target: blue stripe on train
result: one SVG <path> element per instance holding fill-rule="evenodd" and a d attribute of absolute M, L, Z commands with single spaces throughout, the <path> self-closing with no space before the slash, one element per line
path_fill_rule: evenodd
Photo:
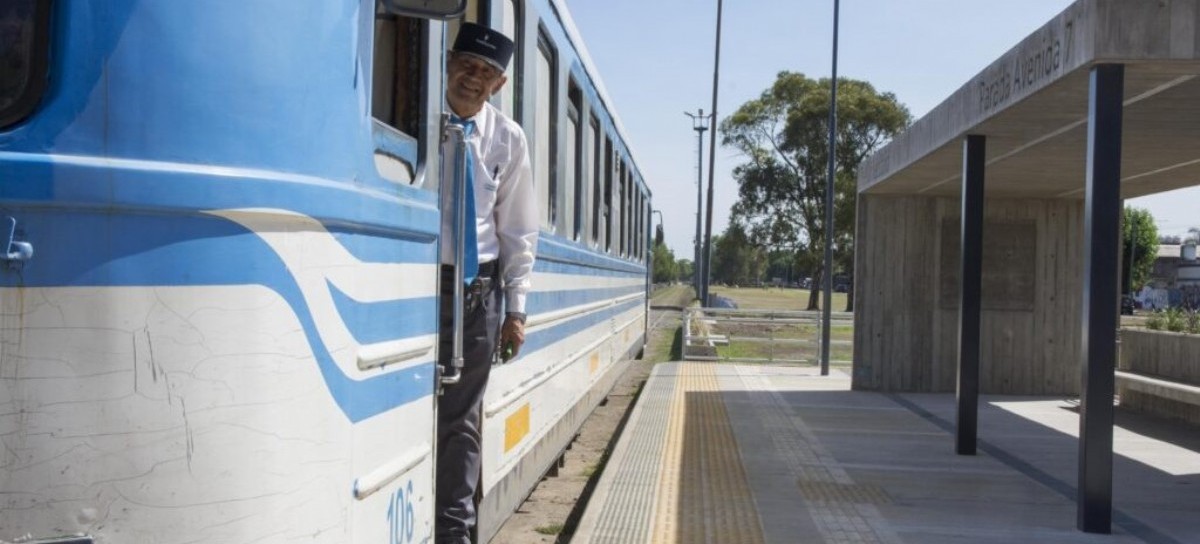
<path fill-rule="evenodd" d="M 433 363 L 429 363 L 397 371 L 381 371 L 380 375 L 356 381 L 343 373 L 320 338 L 319 331 L 299 287 L 286 265 L 261 238 L 239 225 L 218 217 L 140 215 L 70 214 L 67 221 L 62 213 L 22 213 L 24 227 L 46 243 L 38 244 L 36 258 L 28 262 L 20 274 L 0 274 L 2 287 L 119 287 L 136 286 L 209 287 L 263 284 L 285 300 L 303 329 L 320 372 L 335 402 L 351 422 L 360 421 L 433 393 Z M 351 331 L 373 330 L 367 320 L 377 316 L 367 306 L 339 316 Z M 432 258 L 433 252 L 429 245 L 376 237 L 374 244 L 400 244 L 408 247 L 394 249 L 388 253 L 424 253 Z M 408 310 L 427 316 L 435 315 L 435 301 L 430 297 L 414 301 Z M 339 313 L 358 305 L 347 298 L 339 308 Z"/>
<path fill-rule="evenodd" d="M 433 297 L 427 297 L 368 303 L 356 302 L 334 286 L 331 282 L 327 282 L 339 314 L 358 343 L 367 344 L 436 333 L 435 307 L 436 301 Z M 542 292 L 535 291 L 529 294 L 526 307 L 528 315 L 533 315 L 616 298 L 644 291 L 643 285 L 623 287 Z"/>
<path fill-rule="evenodd" d="M 263 240 L 241 226 L 221 218 L 203 216 L 137 215 L 115 215 L 102 213 L 64 213 L 45 210 L 22 213 L 22 226 L 27 239 L 39 240 L 37 258 L 28 262 L 20 274 L 0 274 L 0 287 L 127 286 L 225 286 L 258 284 L 270 288 L 286 301 L 300 323 L 330 394 L 348 419 L 355 423 L 433 393 L 433 365 L 429 363 L 360 380 L 351 379 L 342 372 L 321 340 L 319 331 L 296 281 L 281 260 Z M 435 331 L 436 298 L 428 297 L 364 304 L 353 301 L 327 282 L 340 317 L 361 344 L 429 334 Z M 544 312 L 640 292 L 642 285 L 624 287 L 531 293 L 529 300 L 531 312 Z M 597 310 L 529 336 L 528 353 L 574 334 L 641 303 L 641 298 L 612 308 Z M 392 257 L 419 255 L 432 258 L 434 245 L 349 232 L 343 232 L 338 241 L 352 237 L 360 252 Z M 638 273 L 595 269 L 579 264 L 545 262 L 538 267 L 540 271 L 636 278 Z"/>
<path fill-rule="evenodd" d="M 338 313 L 343 319 L 356 341 L 361 344 L 369 344 L 436 333 L 436 297 L 425 297 L 366 303 L 356 302 L 327 280 L 327 285 L 333 297 Z"/>
<path fill-rule="evenodd" d="M 532 315 L 560 310 L 585 304 L 614 299 L 623 296 L 644 291 L 644 287 L 639 285 L 621 287 L 562 291 L 539 292 L 535 290 L 527 296 L 526 306 L 527 314 Z"/>
<path fill-rule="evenodd" d="M 538 256 L 538 262 L 572 265 L 583 265 L 589 270 L 589 274 L 594 275 L 598 271 L 608 271 L 633 275 L 645 274 L 646 268 L 644 264 L 638 263 L 591 250 L 584 247 L 584 244 L 555 235 L 542 232 L 539 237 Z"/>
<path fill-rule="evenodd" d="M 595 311 L 529 335 L 526 343 L 521 350 L 523 354 L 532 353 L 580 332 L 598 323 L 602 322 L 644 303 L 644 299 L 636 299 L 605 309 Z"/>

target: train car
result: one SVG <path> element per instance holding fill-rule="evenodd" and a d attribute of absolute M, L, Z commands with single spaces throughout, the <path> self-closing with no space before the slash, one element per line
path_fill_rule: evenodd
<path fill-rule="evenodd" d="M 437 290 L 444 193 L 440 147 L 445 49 L 459 26 L 397 10 L 401 0 L 182 2 L 174 0 L 6 0 L 0 11 L 0 376 L 0 541 L 92 543 L 254 542 L 403 543 L 432 541 L 436 396 L 439 386 Z M 542 219 L 541 241 L 528 306 L 527 345 L 516 360 L 494 368 L 485 400 L 480 542 L 486 542 L 552 464 L 646 338 L 650 197 L 608 97 L 561 0 L 467 1 L 464 18 L 502 29 L 519 44 L 507 85 L 494 102 L 522 124 L 529 138 Z"/>

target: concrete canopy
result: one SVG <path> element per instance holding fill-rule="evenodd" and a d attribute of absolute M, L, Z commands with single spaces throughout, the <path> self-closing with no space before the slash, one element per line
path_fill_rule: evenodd
<path fill-rule="evenodd" d="M 932 196 L 956 196 L 960 190 L 962 171 L 962 137 L 969 133 L 987 135 L 987 195 L 1004 198 L 1055 198 L 1082 199 L 1084 195 L 1089 69 L 1097 63 L 1125 63 L 1125 95 L 1122 165 L 1122 197 L 1129 198 L 1200 184 L 1200 52 L 1200 0 L 1079 0 L 1003 55 L 893 141 L 863 162 L 859 170 L 859 193 Z"/>

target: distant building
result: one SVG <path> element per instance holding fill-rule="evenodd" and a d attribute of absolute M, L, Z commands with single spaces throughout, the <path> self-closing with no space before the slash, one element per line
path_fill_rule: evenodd
<path fill-rule="evenodd" d="M 1135 297 L 1144 309 L 1159 309 L 1175 306 L 1181 306 L 1187 308 L 1200 308 L 1200 261 L 1197 257 L 1197 247 L 1194 241 L 1180 245 L 1162 244 L 1159 249 L 1150 280 Z"/>
<path fill-rule="evenodd" d="M 1181 245 L 1179 260 L 1176 271 L 1176 287 L 1200 287 L 1200 259 L 1197 258 L 1197 244 L 1193 242 Z"/>
<path fill-rule="evenodd" d="M 1181 245 L 1160 244 L 1148 284 L 1153 288 L 1165 289 L 1174 287 L 1181 258 Z"/>

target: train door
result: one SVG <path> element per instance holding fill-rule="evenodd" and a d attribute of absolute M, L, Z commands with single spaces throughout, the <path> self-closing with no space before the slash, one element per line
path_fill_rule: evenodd
<path fill-rule="evenodd" d="M 429 343 L 413 347 L 422 350 L 431 345 L 435 360 L 440 360 L 439 337 L 449 331 L 442 330 L 440 284 L 444 282 L 440 270 L 444 232 L 442 225 L 450 207 L 447 203 L 453 183 L 442 183 L 444 162 L 440 154 L 443 122 L 444 38 L 452 41 L 457 19 L 447 19 L 447 14 L 456 17 L 468 8 L 466 0 L 376 0 L 371 104 L 375 148 L 374 164 L 378 173 L 387 180 L 419 190 L 421 200 L 437 209 L 436 239 L 428 242 L 422 254 L 422 284 L 428 285 L 429 314 L 394 316 L 400 321 L 422 321 L 421 330 L 430 332 Z M 380 542 L 404 544 L 434 540 L 436 448 L 436 393 L 445 370 L 435 365 L 428 385 L 434 394 L 398 409 L 400 418 L 389 418 L 386 429 L 363 428 L 356 432 L 355 442 L 364 446 L 362 458 L 378 451 L 388 451 L 389 461 L 356 462 L 356 470 L 370 475 L 366 492 L 377 497 L 361 497 L 362 507 L 355 511 L 356 542 Z M 446 24 L 432 23 L 426 19 L 446 19 Z M 356 480 L 355 493 L 361 492 Z"/>

